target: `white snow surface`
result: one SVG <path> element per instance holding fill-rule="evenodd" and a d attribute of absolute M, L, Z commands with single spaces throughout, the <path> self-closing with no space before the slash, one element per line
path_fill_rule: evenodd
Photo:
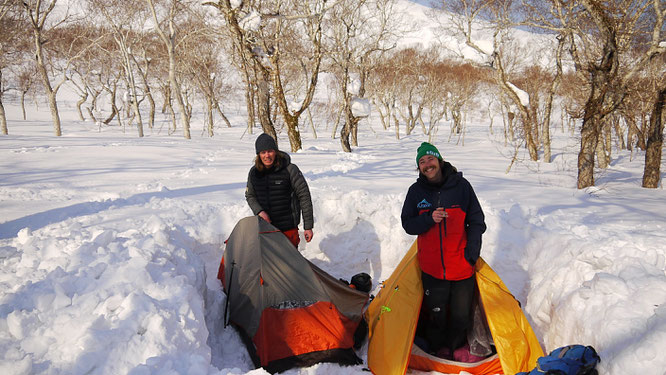
<path fill-rule="evenodd" d="M 131 130 L 76 121 L 72 100 L 63 105 L 63 137 L 54 137 L 45 106 L 22 121 L 16 102 L 8 102 L 10 135 L 0 138 L 0 374 L 257 374 L 236 332 L 220 325 L 225 298 L 216 274 L 226 238 L 238 220 L 251 214 L 244 199 L 244 186 L 254 153 L 255 134 L 247 135 L 242 114 L 232 116 L 233 128 L 219 128 L 215 137 L 186 140 L 155 128 L 140 140 Z M 509 153 L 481 116 L 469 124 L 464 147 L 442 137 L 434 141 L 446 159 L 459 168 L 473 185 L 485 211 L 488 228 L 481 253 L 521 302 L 545 350 L 576 343 L 594 346 L 601 354 L 600 374 L 662 374 L 666 361 L 659 349 L 666 347 L 666 299 L 665 250 L 666 202 L 663 189 L 640 189 L 643 154 L 618 153 L 609 169 L 597 172 L 597 187 L 584 190 L 575 189 L 576 141 L 556 130 L 554 163 L 521 161 L 506 174 Z M 377 117 L 361 121 L 360 144 L 352 153 L 340 152 L 339 140 L 302 133 L 304 149 L 290 155 L 309 181 L 315 210 L 314 240 L 300 247 L 302 254 L 334 276 L 348 279 L 357 272 L 369 272 L 376 285 L 389 276 L 414 239 L 402 230 L 399 217 L 406 190 L 416 177 L 415 149 L 427 137 L 416 133 L 396 141 L 393 129 L 383 130 Z M 288 374 L 364 374 L 363 366 L 347 367 L 321 363 L 308 369 L 291 369 Z M 289 150 L 286 133 L 279 134 L 280 148 Z M 365 347 L 358 354 L 365 359 Z"/>
<path fill-rule="evenodd" d="M 371 101 L 365 98 L 354 98 L 351 102 L 351 109 L 354 116 L 359 117 L 366 117 L 370 116 L 372 107 L 370 102 Z"/>
<path fill-rule="evenodd" d="M 216 276 L 225 241 L 238 220 L 251 214 L 243 195 L 259 129 L 248 135 L 243 103 L 227 106 L 232 127 L 218 126 L 215 137 L 205 137 L 203 114 L 195 112 L 192 124 L 193 140 L 183 139 L 181 133 L 169 134 L 169 118 L 163 117 L 139 139 L 134 127 L 107 126 L 77 119 L 74 97 L 63 90 L 59 97 L 63 137 L 54 137 L 48 107 L 42 99 L 23 121 L 17 97 L 7 93 L 3 99 L 7 112 L 10 136 L 0 136 L 0 374 L 132 374 L 267 374 L 263 369 L 255 369 L 236 331 L 221 324 L 226 297 Z M 644 153 L 616 150 L 610 168 L 596 171 L 596 187 L 576 190 L 577 138 L 553 120 L 553 163 L 531 162 L 522 150 L 516 164 L 506 173 L 513 151 L 505 146 L 499 117 L 490 125 L 486 104 L 470 115 L 464 141 L 448 137 L 448 122 L 443 121 L 434 145 L 471 182 L 485 212 L 488 229 L 484 236 L 482 254 L 518 299 L 546 352 L 567 344 L 593 345 L 600 355 L 599 374 L 664 374 L 666 337 L 666 196 L 663 189 L 641 189 Z M 397 141 L 394 128 L 384 130 L 376 113 L 360 122 L 359 145 L 350 153 L 341 152 L 340 140 L 328 137 L 333 125 L 315 117 L 319 137 L 302 128 L 303 149 L 290 155 L 310 185 L 315 212 L 314 240 L 299 247 L 303 255 L 335 277 L 348 278 L 361 271 L 372 275 L 376 294 L 380 282 L 388 278 L 415 238 L 404 233 L 399 219 L 405 193 L 417 176 L 415 158 L 417 146 L 428 138 L 418 129 Z M 320 363 L 307 369 L 291 369 L 285 374 L 366 374 L 366 364 L 348 367 Z M 281 150 L 290 150 L 285 129 L 278 135 Z M 364 347 L 357 353 L 365 361 L 368 348 Z"/>

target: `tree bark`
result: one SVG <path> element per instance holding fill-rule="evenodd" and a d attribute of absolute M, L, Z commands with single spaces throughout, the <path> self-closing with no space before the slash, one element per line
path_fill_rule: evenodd
<path fill-rule="evenodd" d="M 26 120 L 27 118 L 25 106 L 25 97 L 27 93 L 25 90 L 22 90 L 21 93 L 21 104 L 22 116 L 23 120 Z"/>
<path fill-rule="evenodd" d="M 577 185 L 580 190 L 594 185 L 594 157 L 604 118 L 610 111 L 604 108 L 605 103 L 610 108 L 616 107 L 622 99 L 614 100 L 610 104 L 606 102 L 613 88 L 613 82 L 617 74 L 617 67 L 619 63 L 616 33 L 612 22 L 595 1 L 581 1 L 595 22 L 600 31 L 603 38 L 603 51 L 598 63 L 592 62 L 587 72 L 590 78 L 590 94 L 584 106 L 584 113 L 581 131 L 581 146 L 578 158 L 578 178 Z"/>
<path fill-rule="evenodd" d="M 33 34 L 35 45 L 35 52 L 37 60 L 37 67 L 45 89 L 54 127 L 54 133 L 57 137 L 62 135 L 61 129 L 61 125 L 55 92 L 51 84 L 45 64 L 42 45 L 43 45 L 43 41 L 41 39 L 41 31 L 37 29 L 33 29 Z"/>
<path fill-rule="evenodd" d="M 666 88 L 661 90 L 658 94 L 654 104 L 650 120 L 650 125 L 645 160 L 644 172 L 643 176 L 642 187 L 647 188 L 657 188 L 660 180 L 660 169 L 662 156 L 663 136 L 664 129 L 663 118 L 663 110 L 666 103 Z"/>
<path fill-rule="evenodd" d="M 259 118 L 260 124 L 264 133 L 271 135 L 277 142 L 277 135 L 271 117 L 270 86 L 270 73 L 261 67 L 258 67 L 259 72 L 256 76 L 259 80 L 257 83 L 256 101 L 258 118 Z"/>
<path fill-rule="evenodd" d="M 214 107 L 212 97 L 209 95 L 205 95 L 206 103 L 206 119 L 208 134 L 209 137 L 213 137 L 214 135 L 213 108 Z"/>
<path fill-rule="evenodd" d="M 88 93 L 87 91 L 82 94 L 80 99 L 77 101 L 76 105 L 78 114 L 81 121 L 85 121 L 85 118 L 82 111 L 82 107 L 83 103 L 85 103 L 88 97 Z"/>
<path fill-rule="evenodd" d="M 3 135 L 8 135 L 8 129 L 5 110 L 2 99 L 3 94 L 2 79 L 2 72 L 0 69 L 0 131 L 1 131 Z"/>
<path fill-rule="evenodd" d="M 2 100 L 2 92 L 0 89 L 0 131 L 1 131 L 3 135 L 8 135 L 8 129 L 5 110 Z"/>
<path fill-rule="evenodd" d="M 590 118 L 593 113 L 596 114 L 596 110 L 586 107 L 585 115 L 581 129 L 581 146 L 578 157 L 578 173 L 577 186 L 579 190 L 590 186 L 594 186 L 594 164 L 596 148 L 599 138 L 599 129 L 597 123 L 601 120 Z"/>

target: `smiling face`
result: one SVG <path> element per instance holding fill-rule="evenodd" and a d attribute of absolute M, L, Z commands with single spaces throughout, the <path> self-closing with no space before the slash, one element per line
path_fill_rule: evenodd
<path fill-rule="evenodd" d="M 266 168 L 270 168 L 274 164 L 276 156 L 276 150 L 271 149 L 269 150 L 261 151 L 259 154 L 260 159 L 263 164 Z"/>
<path fill-rule="evenodd" d="M 431 182 L 435 182 L 440 180 L 442 175 L 441 170 L 440 163 L 439 159 L 432 155 L 425 155 L 419 159 L 418 167 L 420 172 Z"/>

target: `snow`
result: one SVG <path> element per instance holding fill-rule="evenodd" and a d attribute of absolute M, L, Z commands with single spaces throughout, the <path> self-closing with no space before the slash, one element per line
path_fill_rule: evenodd
<path fill-rule="evenodd" d="M 523 90 L 522 90 L 513 84 L 509 82 L 507 83 L 510 88 L 518 97 L 522 106 L 527 107 L 529 107 L 529 94 Z"/>
<path fill-rule="evenodd" d="M 254 140 L 260 130 L 248 135 L 242 102 L 227 114 L 234 127 L 218 127 L 214 138 L 205 137 L 203 114 L 194 112 L 191 141 L 167 132 L 169 118 L 164 117 L 142 138 L 136 138 L 136 130 L 77 120 L 75 97 L 64 88 L 59 97 L 64 136 L 54 137 L 48 108 L 43 101 L 23 121 L 17 97 L 4 96 L 10 134 L 0 140 L 0 374 L 267 374 L 263 369 L 255 369 L 237 333 L 222 325 L 225 297 L 216 275 L 225 241 L 237 221 L 251 213 L 244 199 L 245 180 L 254 156 Z M 505 147 L 501 129 L 490 130 L 487 112 L 471 113 L 463 146 L 448 138 L 447 122 L 433 141 L 445 158 L 462 171 L 474 188 L 487 217 L 482 254 L 519 300 L 546 352 L 567 344 L 593 345 L 603 359 L 598 368 L 601 374 L 663 374 L 666 357 L 659 351 L 666 346 L 666 199 L 664 189 L 641 189 L 643 152 L 616 151 L 610 168 L 596 172 L 597 187 L 576 190 L 577 139 L 553 123 L 553 163 L 530 162 L 523 151 L 509 173 L 505 173 L 513 151 Z M 429 139 L 418 130 L 396 141 L 394 129 L 384 130 L 376 113 L 360 122 L 359 145 L 350 153 L 340 152 L 340 140 L 321 136 L 331 130 L 323 120 L 315 119 L 320 137 L 302 130 L 303 150 L 290 154 L 311 187 L 315 214 L 314 240 L 299 247 L 303 255 L 335 277 L 347 278 L 364 271 L 372 275 L 376 294 L 380 282 L 388 278 L 415 238 L 404 233 L 399 220 L 404 195 L 417 176 L 414 157 L 418 144 Z M 285 374 L 366 374 L 366 364 L 349 367 L 320 363 L 307 369 L 291 369 Z M 281 130 L 279 144 L 288 151 L 287 130 Z M 366 346 L 357 353 L 366 360 Z"/>
<path fill-rule="evenodd" d="M 361 82 L 360 78 L 358 74 L 354 74 L 349 80 L 347 87 L 347 92 L 353 95 L 359 95 L 360 90 L 361 86 Z"/>
<path fill-rule="evenodd" d="M 255 9 L 249 13 L 242 19 L 239 22 L 241 29 L 248 31 L 258 31 L 261 24 L 261 15 Z M 237 8 L 232 5 L 232 9 Z"/>
<path fill-rule="evenodd" d="M 351 102 L 351 107 L 353 115 L 357 117 L 368 117 L 371 113 L 371 104 L 369 100 L 365 98 L 354 98 Z"/>

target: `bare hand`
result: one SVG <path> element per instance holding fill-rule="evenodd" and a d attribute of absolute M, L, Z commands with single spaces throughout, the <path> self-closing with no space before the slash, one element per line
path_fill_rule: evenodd
<path fill-rule="evenodd" d="M 304 235 L 306 242 L 310 242 L 312 240 L 313 236 L 313 231 L 310 229 L 304 231 Z"/>
<path fill-rule="evenodd" d="M 258 215 L 260 217 L 266 221 L 266 222 L 271 223 L 271 220 L 269 216 L 265 211 L 261 211 Z"/>
<path fill-rule="evenodd" d="M 432 216 L 433 219 L 435 223 L 440 223 L 444 218 L 448 217 L 448 215 L 444 209 L 445 208 L 440 207 L 433 211 Z"/>

